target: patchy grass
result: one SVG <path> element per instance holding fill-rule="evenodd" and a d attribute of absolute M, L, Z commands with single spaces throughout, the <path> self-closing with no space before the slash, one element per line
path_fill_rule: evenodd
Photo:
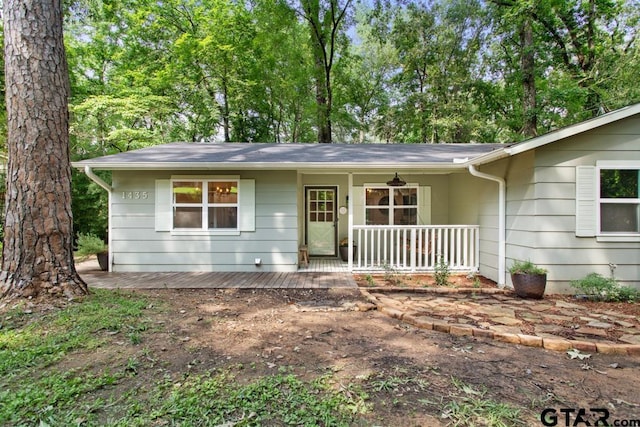
<path fill-rule="evenodd" d="M 350 425 L 353 403 L 347 395 L 330 389 L 324 377 L 311 382 L 305 382 L 291 374 L 281 373 L 263 377 L 244 385 L 237 384 L 232 373 L 224 372 L 215 374 L 190 377 L 185 382 L 176 384 L 168 382 L 156 386 L 156 390 L 163 398 L 150 403 L 155 407 L 150 411 L 145 410 L 132 412 L 122 419 L 118 420 L 113 424 L 126 426 L 134 424 L 146 425 L 151 421 L 162 425 L 167 424 L 171 425 L 180 424 L 190 425 L 206 420 L 206 425 L 234 425 L 251 426 L 274 425 L 321 425 L 344 426 Z"/>
<path fill-rule="evenodd" d="M 115 358 L 109 363 L 69 368 L 75 356 L 89 352 L 110 352 L 110 348 L 125 345 L 135 346 L 144 342 L 145 334 L 153 333 L 144 312 L 151 306 L 146 298 L 129 293 L 96 290 L 91 295 L 62 309 L 54 309 L 40 315 L 20 306 L 3 314 L 0 337 L 0 425 L 103 425 L 125 426 L 140 425 L 241 425 L 245 426 L 278 425 L 319 425 L 346 426 L 367 406 L 362 403 L 365 396 L 332 389 L 329 376 L 306 382 L 285 371 L 260 377 L 246 384 L 239 385 L 231 371 L 189 375 L 188 371 L 176 376 L 167 376 L 146 384 L 133 381 L 144 363 L 155 362 L 145 349 L 137 356 L 128 356 L 125 362 Z"/>
<path fill-rule="evenodd" d="M 442 417 L 450 418 L 453 426 L 473 426 L 478 425 L 494 427 L 508 427 L 520 425 L 526 425 L 522 420 L 520 416 L 520 410 L 504 403 L 500 403 L 485 397 L 487 391 L 483 389 L 478 390 L 472 387 L 455 378 L 452 378 L 452 383 L 457 390 L 458 396 L 446 404 Z"/>
<path fill-rule="evenodd" d="M 313 302 L 303 307 L 342 307 L 345 293 L 304 290 L 161 290 L 133 292 L 94 290 L 92 295 L 61 307 L 29 305 L 28 300 L 10 310 L 0 309 L 0 426 L 267 426 L 304 425 L 333 426 L 415 425 L 444 426 L 502 426 L 535 425 L 542 409 L 548 406 L 577 407 L 589 395 L 576 385 L 588 381 L 604 395 L 631 402 L 636 391 L 637 364 L 623 363 L 618 356 L 592 355 L 592 369 L 585 371 L 564 354 L 529 348 L 512 349 L 504 344 L 411 329 L 375 312 L 337 311 L 297 311 L 296 302 Z M 638 408 L 622 403 L 618 417 L 636 417 Z M 606 375 L 594 373 L 611 369 L 611 362 L 624 366 Z M 517 373 L 531 371 L 534 377 Z"/>

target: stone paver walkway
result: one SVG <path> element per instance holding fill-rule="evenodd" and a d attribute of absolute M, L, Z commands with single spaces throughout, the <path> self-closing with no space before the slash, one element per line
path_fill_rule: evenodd
<path fill-rule="evenodd" d="M 361 289 L 362 293 L 382 312 L 417 327 L 460 335 L 467 335 L 559 351 L 575 349 L 585 352 L 596 352 L 640 356 L 640 321 L 634 316 L 612 311 L 603 304 L 602 310 L 595 312 L 584 306 L 559 299 L 547 298 L 540 300 L 521 299 L 511 292 L 497 289 L 481 289 L 465 292 L 454 289 L 436 289 L 432 291 L 410 292 L 403 290 Z"/>

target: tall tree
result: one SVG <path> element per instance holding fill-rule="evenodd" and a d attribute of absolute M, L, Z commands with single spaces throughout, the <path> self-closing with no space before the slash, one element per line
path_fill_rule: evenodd
<path fill-rule="evenodd" d="M 477 130 L 481 128 L 472 96 L 475 82 L 483 74 L 480 68 L 480 54 L 486 35 L 486 24 L 482 4 L 477 1 L 450 0 L 426 5 L 419 1 L 414 1 L 391 8 L 391 17 L 379 12 L 374 17 L 373 24 L 379 28 L 377 32 L 382 40 L 391 42 L 398 54 L 398 70 L 393 82 L 398 91 L 399 99 L 393 100 L 396 131 L 396 137 L 407 142 L 433 143 L 444 142 L 476 141 L 478 137 Z"/>
<path fill-rule="evenodd" d="M 499 43 L 492 47 L 494 63 L 504 74 L 504 92 L 506 96 L 496 113 L 518 131 L 520 137 L 528 137 L 589 118 L 610 110 L 635 102 L 639 99 L 635 85 L 629 85 L 628 75 L 634 74 L 639 60 L 637 54 L 638 20 L 640 5 L 637 1 L 611 0 L 560 1 L 556 0 L 491 0 L 495 19 L 492 32 Z M 516 85 L 520 86 L 518 97 L 522 102 L 516 104 Z"/>
<path fill-rule="evenodd" d="M 318 143 L 332 143 L 332 136 L 333 79 L 332 72 L 337 56 L 338 42 L 345 29 L 345 22 L 352 0 L 346 0 L 341 5 L 339 0 L 300 0 L 302 11 L 301 15 L 308 23 L 311 36 L 311 43 L 314 60 L 314 76 L 316 88 Z"/>
<path fill-rule="evenodd" d="M 79 295 L 88 293 L 87 287 L 75 270 L 72 245 L 71 172 L 69 155 L 68 110 L 69 84 L 63 37 L 62 5 L 60 0 L 5 0 L 3 5 L 6 90 L 8 121 L 8 186 L 6 196 L 6 212 L 1 281 L 2 297 L 42 295 Z"/>
<path fill-rule="evenodd" d="M 373 34 L 374 28 L 364 22 L 364 12 L 361 8 L 356 14 L 357 19 L 356 30 L 359 43 L 354 43 L 348 54 L 342 54 L 342 59 L 336 67 L 335 101 L 336 119 L 335 134 L 341 141 L 363 143 L 380 141 L 383 135 L 376 135 L 374 127 L 377 119 L 385 115 L 384 113 L 394 95 L 394 90 L 390 85 L 392 77 L 398 67 L 397 53 L 390 42 L 382 42 Z"/>

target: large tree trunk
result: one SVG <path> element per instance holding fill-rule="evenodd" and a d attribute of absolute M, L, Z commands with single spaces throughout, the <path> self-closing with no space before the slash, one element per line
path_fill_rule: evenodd
<path fill-rule="evenodd" d="M 535 61 L 533 39 L 533 31 L 531 17 L 527 16 L 522 19 L 520 31 L 521 53 L 521 69 L 523 78 L 522 82 L 523 86 L 523 123 L 522 134 L 528 137 L 533 137 L 537 136 L 537 112 L 535 74 Z"/>
<path fill-rule="evenodd" d="M 329 112 L 330 106 L 327 91 L 326 70 L 320 57 L 316 56 L 315 62 L 316 100 L 317 116 L 318 138 L 318 143 L 331 143 L 332 141 L 330 118 Z M 316 52 L 318 49 L 314 49 Z"/>
<path fill-rule="evenodd" d="M 0 286 L 2 297 L 49 295 L 79 295 L 88 293 L 87 287 L 75 270 L 72 247 L 71 174 L 69 155 L 68 114 L 69 81 L 63 41 L 62 6 L 60 0 L 4 0 L 4 12 L 6 95 L 8 118 L 8 162 L 4 245 Z"/>
<path fill-rule="evenodd" d="M 318 139 L 318 143 L 332 143 L 332 125 L 331 121 L 332 109 L 332 71 L 336 49 L 338 33 L 352 0 L 346 0 L 344 6 L 340 6 L 338 0 L 323 1 L 319 0 L 299 0 L 302 7 L 301 15 L 309 25 L 314 63 L 314 75 L 316 87 L 316 96 Z"/>

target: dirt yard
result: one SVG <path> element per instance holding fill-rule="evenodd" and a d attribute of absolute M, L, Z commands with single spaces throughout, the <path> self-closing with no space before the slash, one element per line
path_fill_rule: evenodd
<path fill-rule="evenodd" d="M 128 360 L 132 355 L 140 356 L 144 346 L 144 357 L 155 362 L 138 368 L 137 379 L 141 385 L 152 383 L 162 376 L 232 367 L 242 382 L 286 368 L 302 378 L 311 379 L 329 373 L 337 378 L 336 387 L 360 386 L 367 391 L 372 410 L 368 412 L 366 425 L 405 426 L 437 426 L 451 423 L 444 408 L 449 403 L 472 398 L 508 404 L 521 410 L 522 425 L 541 425 L 540 415 L 544 408 L 555 408 L 561 426 L 568 409 L 606 408 L 610 413 L 609 421 L 616 419 L 640 419 L 640 358 L 595 354 L 585 358 L 571 358 L 565 353 L 416 329 L 391 318 L 373 309 L 356 290 L 157 290 L 140 292 L 150 297 L 155 304 L 169 306 L 162 315 L 153 310 L 148 310 L 158 331 L 145 334 L 141 345 L 136 346 L 123 342 L 116 354 L 101 354 L 100 358 Z M 76 359 L 77 363 L 97 363 L 95 353 L 87 353 L 86 360 Z"/>

